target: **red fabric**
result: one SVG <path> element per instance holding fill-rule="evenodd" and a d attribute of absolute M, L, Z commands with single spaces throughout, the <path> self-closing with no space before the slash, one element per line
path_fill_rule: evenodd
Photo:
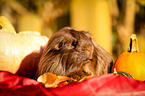
<path fill-rule="evenodd" d="M 129 95 L 134 96 L 132 95 L 139 96 L 145 96 L 145 82 L 140 81 L 127 77 L 120 75 L 112 75 L 114 74 L 104 75 L 100 76 L 92 78 L 93 79 L 86 80 L 82 82 L 76 83 L 71 83 L 61 88 L 45 88 L 41 86 L 38 82 L 32 79 L 27 78 L 15 75 L 8 72 L 0 72 L 0 96 L 7 95 L 15 96 L 20 95 L 20 96 L 24 95 L 37 96 L 42 96 L 46 95 L 51 96 L 57 96 L 55 95 L 62 96 L 94 96 L 98 95 L 105 96 L 123 95 L 124 96 Z"/>

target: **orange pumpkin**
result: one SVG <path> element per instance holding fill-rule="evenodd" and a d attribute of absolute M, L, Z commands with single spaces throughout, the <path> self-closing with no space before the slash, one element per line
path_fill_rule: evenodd
<path fill-rule="evenodd" d="M 35 67 L 36 67 L 41 55 L 45 45 L 47 44 L 48 38 L 44 36 L 41 36 L 38 32 L 34 32 L 28 31 L 16 33 L 15 30 L 9 21 L 4 17 L 0 17 L 0 26 L 2 26 L 1 30 L 0 31 L 0 70 L 3 71 L 8 71 L 12 73 L 16 73 L 20 75 L 26 76 L 27 77 L 31 77 L 32 74 L 35 73 Z"/>
<path fill-rule="evenodd" d="M 132 34 L 130 38 L 130 46 L 128 52 L 125 52 L 120 55 L 113 66 L 112 71 L 115 67 L 117 71 L 121 71 L 126 72 L 133 76 L 134 79 L 140 80 L 144 81 L 145 79 L 145 53 L 142 53 L 138 51 L 138 44 L 137 39 L 135 34 Z"/>

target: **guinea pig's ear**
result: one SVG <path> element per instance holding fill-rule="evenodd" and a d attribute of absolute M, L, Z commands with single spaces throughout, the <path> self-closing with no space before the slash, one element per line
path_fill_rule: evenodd
<path fill-rule="evenodd" d="M 106 74 L 110 72 L 113 61 L 113 59 L 111 55 L 104 49 L 100 46 L 94 41 L 92 40 L 93 43 L 95 48 L 94 49 L 94 55 L 96 56 L 94 56 L 96 60 L 97 64 L 96 67 L 96 71 L 97 73 L 95 74 L 100 75 Z"/>
<path fill-rule="evenodd" d="M 62 35 L 58 36 L 58 34 L 54 34 L 50 39 L 47 44 L 45 48 L 43 53 L 46 54 L 50 51 L 57 51 L 61 49 L 62 47 L 63 41 L 63 37 L 60 36 Z M 56 35 L 57 35 L 57 36 L 56 37 Z"/>
<path fill-rule="evenodd" d="M 54 45 L 53 46 L 51 49 L 52 50 L 57 50 L 57 51 L 61 49 L 63 45 L 63 41 L 59 41 Z"/>

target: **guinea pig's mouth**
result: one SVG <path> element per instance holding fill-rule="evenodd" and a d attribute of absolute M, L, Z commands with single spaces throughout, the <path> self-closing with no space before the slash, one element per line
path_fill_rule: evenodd
<path fill-rule="evenodd" d="M 82 71 L 73 72 L 68 75 L 68 77 L 72 78 L 80 82 L 84 80 L 92 78 L 94 76 L 93 72 L 90 73 L 82 70 Z"/>
<path fill-rule="evenodd" d="M 85 60 L 85 64 L 83 61 L 84 65 L 82 66 L 83 67 L 78 70 L 76 70 L 67 74 L 67 76 L 72 78 L 78 81 L 82 81 L 86 79 L 91 78 L 95 75 L 94 74 L 93 70 L 90 65 L 91 65 L 91 61 L 90 60 L 86 61 Z"/>

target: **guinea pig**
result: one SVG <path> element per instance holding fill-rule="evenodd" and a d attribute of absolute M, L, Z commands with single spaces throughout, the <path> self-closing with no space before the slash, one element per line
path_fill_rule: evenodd
<path fill-rule="evenodd" d="M 93 40 L 88 32 L 80 31 L 78 31 L 69 27 L 64 27 L 66 28 L 63 28 L 54 34 L 49 40 L 41 58 L 38 65 L 38 68 L 36 77 L 37 77 L 47 72 L 49 72 L 57 75 L 66 76 L 79 80 L 83 78 L 85 76 L 87 76 L 92 73 L 96 76 L 106 74 L 109 72 L 112 61 L 113 61 L 112 58 L 108 52 L 106 51 Z"/>

